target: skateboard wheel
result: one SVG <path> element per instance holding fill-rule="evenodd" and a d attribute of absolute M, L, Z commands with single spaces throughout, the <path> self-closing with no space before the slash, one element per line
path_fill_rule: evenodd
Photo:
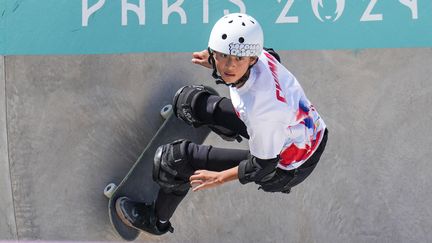
<path fill-rule="evenodd" d="M 172 105 L 168 104 L 170 105 L 167 105 L 162 108 L 160 113 L 163 118 L 166 119 L 169 117 L 169 116 L 173 111 Z"/>
<path fill-rule="evenodd" d="M 111 183 L 107 185 L 104 190 L 104 194 L 107 198 L 111 198 L 113 194 L 117 187 L 117 185 L 113 183 Z"/>

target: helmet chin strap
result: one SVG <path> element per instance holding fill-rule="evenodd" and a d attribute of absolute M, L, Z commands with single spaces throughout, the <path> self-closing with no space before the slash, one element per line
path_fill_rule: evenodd
<path fill-rule="evenodd" d="M 248 79 L 249 78 L 250 70 L 256 63 L 256 62 L 253 64 L 249 66 L 247 71 L 239 80 L 234 83 L 227 83 L 223 80 L 221 76 L 217 74 L 217 71 L 215 61 L 214 59 L 212 50 L 208 47 L 209 56 L 208 61 L 211 64 L 213 68 L 212 76 L 215 80 L 216 84 L 223 84 L 227 86 L 235 87 L 240 86 L 240 85 L 245 83 Z"/>

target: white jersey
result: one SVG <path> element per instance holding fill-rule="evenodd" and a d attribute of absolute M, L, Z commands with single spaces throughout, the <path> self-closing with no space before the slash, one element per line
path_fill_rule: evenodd
<path fill-rule="evenodd" d="M 251 69 L 249 78 L 241 88 L 230 87 L 230 94 L 232 102 L 238 116 L 245 124 L 250 137 L 249 142 L 249 148 L 252 155 L 261 159 L 271 159 L 280 156 L 279 168 L 289 170 L 297 168 L 302 164 L 313 154 L 320 143 L 323 136 L 326 125 L 313 106 L 305 95 L 303 90 L 295 77 L 268 52 L 263 51 L 258 61 Z"/>

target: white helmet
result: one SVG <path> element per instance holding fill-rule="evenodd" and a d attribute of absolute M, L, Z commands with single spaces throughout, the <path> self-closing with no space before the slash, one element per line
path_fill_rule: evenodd
<path fill-rule="evenodd" d="M 252 17 L 246 14 L 240 13 L 232 13 L 224 16 L 216 22 L 211 32 L 208 45 L 210 49 L 229 55 L 240 56 L 259 56 L 263 49 L 263 31 L 259 23 Z"/>

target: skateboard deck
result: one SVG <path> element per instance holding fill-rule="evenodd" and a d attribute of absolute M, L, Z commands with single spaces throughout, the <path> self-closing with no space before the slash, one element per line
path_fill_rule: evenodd
<path fill-rule="evenodd" d="M 125 240 L 131 241 L 136 239 L 141 232 L 124 224 L 118 216 L 116 212 L 115 205 L 116 200 L 120 197 L 125 196 L 133 200 L 144 202 L 151 202 L 155 200 L 160 187 L 152 180 L 152 170 L 155 151 L 161 145 L 167 144 L 182 138 L 187 139 L 195 143 L 201 144 L 210 133 L 210 129 L 205 126 L 198 128 L 194 128 L 179 119 L 171 112 L 167 117 L 163 123 L 130 170 L 118 186 L 111 184 L 106 187 L 105 192 L 111 189 L 110 195 L 105 194 L 109 199 L 108 207 L 110 222 L 117 233 Z"/>

